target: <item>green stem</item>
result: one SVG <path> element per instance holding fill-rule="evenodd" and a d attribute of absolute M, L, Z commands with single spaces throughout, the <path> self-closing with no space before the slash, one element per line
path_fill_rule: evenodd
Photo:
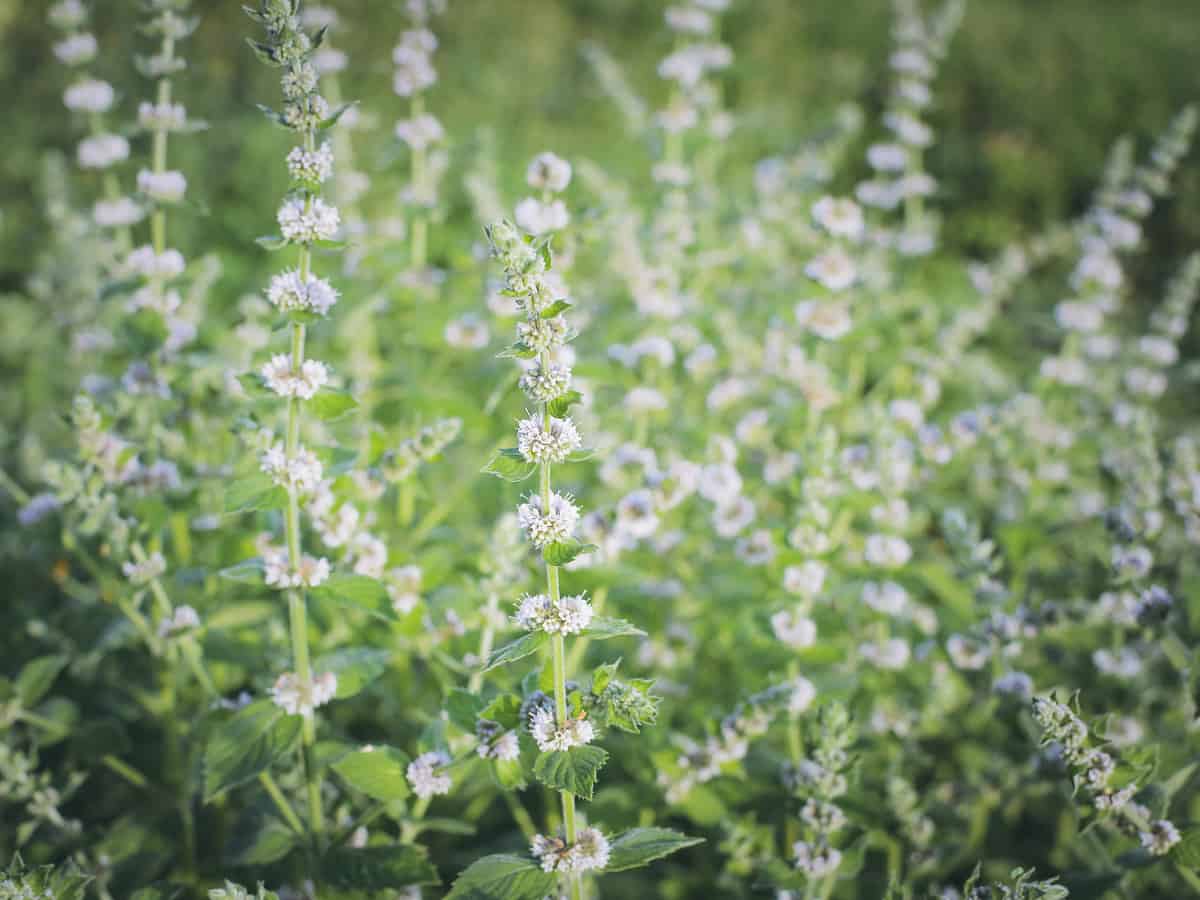
<path fill-rule="evenodd" d="M 311 703 L 312 677 L 308 640 L 307 613 L 303 590 L 293 589 L 288 591 L 289 629 L 296 675 L 307 703 Z M 301 753 L 307 789 L 310 831 L 315 839 L 324 832 L 324 817 L 314 755 L 316 732 L 314 715 L 303 716 Z M 289 563 L 293 572 L 298 571 L 302 561 L 299 497 L 292 489 L 288 496 L 285 524 Z M 299 450 L 300 400 L 294 396 L 288 399 L 285 453 L 288 459 L 293 459 Z M 291 362 L 293 371 L 299 371 L 304 360 L 306 333 L 304 324 L 293 322 L 291 326 Z M 311 267 L 311 251 L 308 245 L 301 245 L 299 257 L 299 273 L 302 284 L 308 281 Z M 311 152 L 315 145 L 315 135 L 310 131 L 304 134 L 304 147 Z M 311 210 L 314 197 L 310 192 L 306 197 L 306 209 Z"/>
<path fill-rule="evenodd" d="M 269 772 L 261 772 L 258 779 L 278 809 L 283 816 L 289 827 L 298 834 L 304 834 L 304 825 L 283 793 Z"/>

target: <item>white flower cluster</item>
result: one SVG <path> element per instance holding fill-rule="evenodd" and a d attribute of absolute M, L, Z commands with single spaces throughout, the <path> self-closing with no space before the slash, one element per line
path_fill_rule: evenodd
<path fill-rule="evenodd" d="M 77 146 L 77 161 L 82 169 L 106 169 L 125 161 L 129 158 L 130 148 L 128 140 L 120 135 L 101 133 L 84 138 Z"/>
<path fill-rule="evenodd" d="M 901 4 L 898 8 L 900 17 L 895 33 L 897 45 L 889 60 L 893 75 L 892 92 L 882 123 L 892 133 L 888 139 L 869 146 L 866 156 L 875 177 L 856 185 L 856 197 L 863 204 L 880 210 L 893 210 L 903 204 L 905 208 L 904 229 L 892 237 L 891 246 L 904 255 L 926 255 L 936 248 L 935 221 L 923 212 L 920 201 L 936 192 L 936 181 L 924 170 L 923 150 L 933 143 L 933 132 L 923 118 L 932 100 L 931 84 L 937 72 L 938 62 L 944 57 L 947 45 L 961 18 L 961 8 L 948 3 L 939 14 L 926 18 L 914 4 Z M 881 232 L 881 241 L 889 237 Z"/>
<path fill-rule="evenodd" d="M 795 867 L 813 879 L 822 879 L 834 873 L 840 865 L 842 860 L 842 853 L 837 849 L 827 845 L 799 841 L 792 844 L 792 851 Z"/>
<path fill-rule="evenodd" d="M 530 631 L 542 631 L 553 634 L 580 634 L 589 626 L 593 617 L 593 609 L 589 601 L 582 595 L 560 597 L 556 602 L 544 594 L 523 596 L 514 615 L 514 622 L 520 627 Z"/>
<path fill-rule="evenodd" d="M 574 451 L 580 448 L 582 441 L 579 433 L 571 418 L 558 418 L 548 415 L 544 417 L 530 416 L 519 421 L 517 429 L 518 450 L 526 461 L 541 463 L 564 463 Z"/>
<path fill-rule="evenodd" d="M 315 490 L 322 478 L 323 470 L 321 462 L 313 451 L 299 447 L 294 454 L 289 457 L 282 443 L 275 443 L 264 452 L 260 461 L 261 469 L 273 479 L 275 483 L 291 492 L 299 494 L 308 494 Z"/>
<path fill-rule="evenodd" d="M 568 717 L 564 723 L 559 723 L 553 709 L 546 705 L 537 705 L 529 712 L 529 729 L 539 750 L 543 752 L 566 751 L 572 748 L 589 744 L 595 736 L 595 731 L 590 721 L 586 718 Z"/>
<path fill-rule="evenodd" d="M 656 123 L 670 135 L 681 135 L 704 124 L 711 137 L 721 141 L 733 131 L 733 120 L 729 113 L 721 108 L 720 91 L 713 77 L 733 64 L 733 53 L 730 47 L 716 41 L 717 15 L 729 6 L 722 0 L 688 0 L 663 11 L 666 25 L 677 37 L 674 50 L 661 60 L 657 69 L 658 76 L 672 84 L 671 98 L 666 106 L 657 113 Z M 673 148 L 668 146 L 667 157 L 656 168 L 656 181 L 680 188 L 690 182 L 690 174 L 683 160 L 673 155 Z"/>
<path fill-rule="evenodd" d="M 550 495 L 548 510 L 541 495 L 531 495 L 526 502 L 520 505 L 517 512 L 518 522 L 532 544 L 540 549 L 551 543 L 567 541 L 573 537 L 580 515 L 579 510 L 570 496 L 553 491 Z"/>
<path fill-rule="evenodd" d="M 187 125 L 187 112 L 185 107 L 179 103 L 169 101 L 161 102 L 142 101 L 138 108 L 138 125 L 146 131 L 157 132 L 169 132 L 183 130 Z"/>
<path fill-rule="evenodd" d="M 393 88 L 396 94 L 402 97 L 411 97 L 427 90 L 437 82 L 437 74 L 432 63 L 432 54 L 437 49 L 438 43 L 436 36 L 429 29 L 421 28 L 403 32 L 392 56 L 395 69 L 393 80 Z"/>
<path fill-rule="evenodd" d="M 307 686 L 295 673 L 287 672 L 280 675 L 270 689 L 271 700 L 289 715 L 300 715 L 311 719 L 316 708 L 329 703 L 337 694 L 337 675 L 330 671 L 316 675 Z"/>
<path fill-rule="evenodd" d="M 413 150 L 422 151 L 444 139 L 444 130 L 438 119 L 433 115 L 427 113 L 408 119 L 398 121 L 394 129 L 396 136 Z"/>
<path fill-rule="evenodd" d="M 314 313 L 325 316 L 337 301 L 338 293 L 328 281 L 311 273 L 304 279 L 298 270 L 287 270 L 272 277 L 267 293 L 268 300 L 280 311 L 285 313 L 294 311 Z"/>
<path fill-rule="evenodd" d="M 137 276 L 150 281 L 167 281 L 178 277 L 185 271 L 186 261 L 180 252 L 169 248 L 158 254 L 151 245 L 143 245 L 130 252 L 124 262 L 124 269 L 128 274 Z"/>
<path fill-rule="evenodd" d="M 115 92 L 113 86 L 107 82 L 92 78 L 85 78 L 74 83 L 65 90 L 63 98 L 64 104 L 71 111 L 95 114 L 102 114 L 110 110 L 115 100 Z"/>
<path fill-rule="evenodd" d="M 529 166 L 525 177 L 529 186 L 541 192 L 540 197 L 526 197 L 519 202 L 514 211 L 516 224 L 530 234 L 537 236 L 549 234 L 566 228 L 570 220 L 565 202 L 553 195 L 562 193 L 569 185 L 572 175 L 571 164 L 551 152 L 544 152 L 536 157 Z"/>
<path fill-rule="evenodd" d="M 116 228 L 127 227 L 137 223 L 144 218 L 145 212 L 142 206 L 130 197 L 119 197 L 112 199 L 103 199 L 96 201 L 93 207 L 93 219 L 97 225 L 103 228 Z"/>
<path fill-rule="evenodd" d="M 292 243 L 309 244 L 319 241 L 331 241 L 336 238 L 341 223 L 339 210 L 319 197 L 291 197 L 284 201 L 277 214 L 277 219 L 283 238 Z"/>
<path fill-rule="evenodd" d="M 477 743 L 476 752 L 479 758 L 510 762 L 520 758 L 520 740 L 516 730 L 505 730 L 497 723 L 481 718 L 477 723 L 476 732 Z"/>
<path fill-rule="evenodd" d="M 200 626 L 200 619 L 196 610 L 188 605 L 181 605 L 173 610 L 171 614 L 162 618 L 158 626 L 158 637 L 165 637 L 192 629 Z"/>
<path fill-rule="evenodd" d="M 451 762 L 444 754 L 438 751 L 432 751 L 420 755 L 409 764 L 406 770 L 406 776 L 410 786 L 418 798 L 425 799 L 449 793 L 452 786 L 452 778 L 442 770 Z"/>
<path fill-rule="evenodd" d="M 145 169 L 138 171 L 137 180 L 137 190 L 153 201 L 168 203 L 177 203 L 183 200 L 187 187 L 187 181 L 182 172 L 174 170 L 155 172 Z"/>
<path fill-rule="evenodd" d="M 262 377 L 268 388 L 280 396 L 310 399 L 329 382 L 329 369 L 324 363 L 313 360 L 304 360 L 298 371 L 293 369 L 291 356 L 284 354 L 276 354 L 260 370 Z"/>
<path fill-rule="evenodd" d="M 143 559 L 125 562 L 122 566 L 123 573 L 133 584 L 141 586 L 147 584 L 163 575 L 167 567 L 165 557 L 159 552 L 155 551 Z"/>
<path fill-rule="evenodd" d="M 532 400 L 539 403 L 547 403 L 566 393 L 570 388 L 572 375 L 570 367 L 564 364 L 552 362 L 543 363 L 538 361 L 528 368 L 519 379 L 519 387 Z"/>
<path fill-rule="evenodd" d="M 324 142 L 316 150 L 308 150 L 301 146 L 294 147 L 287 155 L 286 161 L 289 174 L 293 180 L 312 185 L 319 185 L 328 180 L 333 174 L 334 158 L 332 147 L 329 142 Z"/>
<path fill-rule="evenodd" d="M 302 554 L 298 566 L 292 567 L 286 549 L 272 548 L 263 555 L 264 580 L 267 585 L 281 590 L 302 587 L 316 587 L 324 583 L 332 572 L 328 559 Z"/>
<path fill-rule="evenodd" d="M 560 838 L 535 835 L 531 842 L 531 853 L 545 872 L 578 872 L 603 869 L 609 862 L 610 846 L 606 837 L 596 828 L 584 827 L 577 832 L 575 843 L 568 844 Z"/>

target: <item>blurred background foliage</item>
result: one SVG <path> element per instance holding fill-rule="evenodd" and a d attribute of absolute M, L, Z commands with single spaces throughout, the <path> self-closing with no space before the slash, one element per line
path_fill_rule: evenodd
<path fill-rule="evenodd" d="M 1125 133 L 1147 142 L 1180 107 L 1200 96 L 1200 4 L 1190 0 L 973 0 L 939 81 L 936 123 L 940 133 L 930 164 L 942 183 L 947 245 L 982 255 L 1039 225 L 1083 210 L 1113 140 Z M 498 150 L 501 174 L 515 183 L 530 155 L 548 147 L 568 157 L 586 157 L 625 175 L 644 172 L 645 149 L 611 138 L 623 128 L 619 113 L 602 93 L 579 48 L 586 40 L 598 43 L 624 64 L 634 88 L 656 101 L 663 89 L 654 72 L 671 39 L 660 25 L 660 5 L 639 0 L 455 0 L 441 24 L 440 79 L 431 101 L 455 142 L 456 164 L 470 165 L 473 145 L 489 127 L 507 136 Z M 726 81 L 730 99 L 744 117 L 733 164 L 792 149 L 847 99 L 861 103 L 870 115 L 881 107 L 886 87 L 891 6 L 885 0 L 738 0 L 724 34 L 738 55 Z M 287 137 L 265 126 L 252 104 L 275 99 L 274 74 L 259 66 L 244 44 L 245 22 L 236 0 L 208 0 L 195 6 L 204 22 L 190 49 L 193 69 L 178 82 L 191 114 L 220 124 L 199 139 L 179 142 L 180 163 L 211 215 L 180 223 L 179 246 L 258 257 L 251 240 L 269 219 L 269 204 L 286 187 L 277 156 Z M 46 231 L 35 188 L 40 154 L 53 147 L 70 153 L 76 136 L 60 101 L 65 72 L 52 58 L 43 2 L 0 0 L 0 68 L 6 90 L 6 151 L 0 157 L 3 218 L 0 234 L 0 290 L 19 289 Z M 343 23 L 334 42 L 352 56 L 344 90 L 378 121 L 379 140 L 364 141 L 363 168 L 379 177 L 373 203 L 390 203 L 388 169 L 400 165 L 389 128 L 404 110 L 390 88 L 390 49 L 404 22 L 398 3 L 385 0 L 340 0 Z M 1175 259 L 1200 244 L 1200 174 L 1192 158 L 1181 173 L 1177 193 L 1149 222 L 1148 276 L 1160 284 Z M 135 0 L 101 0 L 93 5 L 101 53 L 98 73 L 118 84 L 136 84 L 131 60 L 145 40 L 125 23 L 137 20 Z M 224 288 L 236 297 L 251 274 L 226 255 Z M 136 98 L 126 97 L 119 113 L 132 119 Z M 450 215 L 470 215 L 464 201 Z"/>

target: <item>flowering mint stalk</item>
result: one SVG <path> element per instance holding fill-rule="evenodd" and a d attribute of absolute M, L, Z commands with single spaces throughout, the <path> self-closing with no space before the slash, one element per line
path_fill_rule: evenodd
<path fill-rule="evenodd" d="M 494 252 L 504 267 L 509 291 L 515 293 L 526 318 L 517 331 L 537 361 L 521 378 L 520 386 L 539 411 L 518 422 L 516 457 L 510 453 L 504 457 L 538 469 L 539 491 L 518 508 L 518 519 L 530 542 L 542 552 L 546 567 L 547 594 L 524 597 L 517 612 L 517 623 L 533 633 L 550 636 L 554 684 L 553 707 L 539 706 L 530 712 L 530 728 L 540 751 L 565 753 L 590 744 L 594 736 L 593 725 L 566 704 L 565 635 L 580 635 L 590 624 L 593 614 L 590 602 L 581 595 L 564 597 L 560 593 L 559 568 L 586 549 L 573 537 L 580 513 L 571 497 L 552 490 L 552 465 L 564 463 L 581 447 L 581 436 L 570 418 L 565 415 L 578 394 L 570 389 L 571 369 L 554 361 L 567 336 L 567 323 L 560 313 L 570 304 L 551 295 L 544 277 L 550 262 L 548 244 L 538 248 L 505 221 L 487 230 Z M 578 837 L 574 792 L 564 787 L 560 789 L 566 843 L 556 851 L 561 862 L 576 848 Z M 608 756 L 603 750 L 590 755 L 592 780 Z M 580 896 L 580 882 L 573 873 L 568 879 L 573 900 Z M 587 857 L 601 867 L 607 858 L 607 849 L 602 854 Z M 571 873 L 584 868 L 582 857 L 578 866 L 562 866 Z"/>
<path fill-rule="evenodd" d="M 397 121 L 394 134 L 409 148 L 411 157 L 411 182 L 404 195 L 415 211 L 411 221 L 411 269 L 419 273 L 426 265 L 428 237 L 428 210 L 435 205 L 438 167 L 431 164 L 430 148 L 444 140 L 444 131 L 437 118 L 426 112 L 424 93 L 437 82 L 437 73 L 432 64 L 432 56 L 438 45 L 437 38 L 428 27 L 430 17 L 444 7 L 443 3 L 418 1 L 408 5 L 416 27 L 403 32 L 393 52 L 394 71 L 393 86 L 396 95 L 410 99 L 410 118 Z"/>
<path fill-rule="evenodd" d="M 103 173 L 101 198 L 97 201 L 94 211 L 95 221 L 102 227 L 118 228 L 118 246 L 123 251 L 130 246 L 129 227 L 142 219 L 142 210 L 132 198 L 122 195 L 119 183 L 111 169 L 130 158 L 130 144 L 124 136 L 107 131 L 103 116 L 113 108 L 117 94 L 109 82 L 89 76 L 84 68 L 96 58 L 98 46 L 95 36 L 84 28 L 88 21 L 88 10 L 80 0 L 63 0 L 49 8 L 48 22 L 63 33 L 63 38 L 52 47 L 56 57 L 66 67 L 80 70 L 80 75 L 64 90 L 63 101 L 68 110 L 87 116 L 89 134 L 78 144 L 76 156 L 79 168 Z"/>
<path fill-rule="evenodd" d="M 298 267 L 274 275 L 267 292 L 268 300 L 290 320 L 290 353 L 275 355 L 260 371 L 267 389 L 287 401 L 287 422 L 284 442 L 269 441 L 260 463 L 274 486 L 286 492 L 285 530 L 286 547 L 263 555 L 265 583 L 287 591 L 294 672 L 281 674 L 272 691 L 274 701 L 288 713 L 302 715 L 303 758 L 307 787 L 310 831 L 317 837 L 325 830 L 320 785 L 313 756 L 316 735 L 314 709 L 336 696 L 336 674 L 327 672 L 315 677 L 309 655 L 305 590 L 321 585 L 331 574 L 328 560 L 303 554 L 300 515 L 301 498 L 312 494 L 322 482 L 323 465 L 315 452 L 300 445 L 301 403 L 314 400 L 330 379 L 326 364 L 305 358 L 306 324 L 325 316 L 337 301 L 335 288 L 312 272 L 312 245 L 333 242 L 340 225 L 339 211 L 319 197 L 321 187 L 333 174 L 333 153 L 328 143 L 317 144 L 317 133 L 332 126 L 346 107 L 332 113 L 327 101 L 317 92 L 318 74 L 310 58 L 320 46 L 324 30 L 311 36 L 300 27 L 298 0 L 261 0 L 257 10 L 246 12 L 267 30 L 266 42 L 251 44 L 262 61 L 282 69 L 281 83 L 285 101 L 284 112 L 266 111 L 271 118 L 297 134 L 301 142 L 285 158 L 294 186 L 276 214 L 282 236 L 259 241 L 273 249 L 294 246 L 298 249 Z"/>
<path fill-rule="evenodd" d="M 476 708 L 475 727 L 479 757 L 520 767 L 519 731 L 527 731 L 539 751 L 533 770 L 534 778 L 560 792 L 563 827 L 561 835 L 533 835 L 531 857 L 492 856 L 479 860 L 460 875 L 449 897 L 541 897 L 558 891 L 578 900 L 583 896 L 581 873 L 625 870 L 642 865 L 697 842 L 667 829 L 634 829 L 611 839 L 595 827 L 579 825 L 575 798 L 591 799 L 598 774 L 609 754 L 593 743 L 605 728 L 612 727 L 634 733 L 657 718 L 657 699 L 649 693 L 650 682 L 616 680 L 616 662 L 595 669 L 587 691 L 568 685 L 566 637 L 588 636 L 594 639 L 642 634 L 624 621 L 597 617 L 585 595 L 563 596 L 560 585 L 560 568 L 593 548 L 575 539 L 579 511 L 572 496 L 553 490 L 552 467 L 577 458 L 582 439 L 568 412 L 581 395 L 571 388 L 571 372 L 562 351 L 570 335 L 563 313 L 571 307 L 548 277 L 551 261 L 549 239 L 536 240 L 504 220 L 486 229 L 494 253 L 505 269 L 506 289 L 526 318 L 517 325 L 518 339 L 507 354 L 530 362 L 519 384 L 535 409 L 517 423 L 517 447 L 499 451 L 484 471 L 517 483 L 538 473 L 538 490 L 519 505 L 517 518 L 530 543 L 541 552 L 546 572 L 546 592 L 522 597 L 513 620 L 526 634 L 491 654 L 487 670 L 521 659 L 549 644 L 553 695 L 534 690 L 522 700 L 510 695 Z M 538 160 L 553 183 L 565 188 L 570 167 L 548 153 Z M 521 878 L 519 895 L 499 886 L 510 877 Z"/>

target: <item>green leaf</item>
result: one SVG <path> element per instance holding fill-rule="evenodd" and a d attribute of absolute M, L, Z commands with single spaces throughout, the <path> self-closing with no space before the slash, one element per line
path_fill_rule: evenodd
<path fill-rule="evenodd" d="M 607 617 L 595 617 L 582 633 L 585 636 L 597 640 L 628 636 L 646 636 L 645 632 L 625 620 Z"/>
<path fill-rule="evenodd" d="M 235 824 L 226 841 L 225 853 L 229 861 L 239 866 L 251 866 L 268 865 L 282 859 L 296 846 L 299 835 L 273 815 L 265 814 L 260 810 L 251 808 L 244 813 Z"/>
<path fill-rule="evenodd" d="M 328 129 L 334 126 L 337 122 L 352 106 L 356 105 L 355 101 L 342 105 L 328 117 L 321 122 L 318 127 L 322 130 Z"/>
<path fill-rule="evenodd" d="M 361 848 L 337 848 L 324 855 L 320 865 L 322 880 L 335 888 L 372 892 L 403 888 L 415 885 L 438 885 L 440 881 L 436 870 L 427 858 L 424 849 L 409 843 L 387 846 L 373 846 Z"/>
<path fill-rule="evenodd" d="M 255 242 L 260 246 L 272 252 L 281 250 L 289 246 L 289 242 L 281 236 L 275 235 L 257 237 Z"/>
<path fill-rule="evenodd" d="M 221 578 L 239 583 L 260 585 L 264 583 L 263 566 L 260 558 L 252 558 L 222 570 L 218 573 Z"/>
<path fill-rule="evenodd" d="M 554 789 L 565 791 L 586 800 L 592 799 L 597 774 L 608 759 L 608 753 L 602 748 L 592 745 L 584 745 L 565 751 L 542 752 L 534 763 L 534 775 L 544 784 Z"/>
<path fill-rule="evenodd" d="M 497 358 L 507 358 L 530 359 L 537 355 L 535 351 L 523 342 L 516 342 L 497 354 Z"/>
<path fill-rule="evenodd" d="M 320 419 L 324 421 L 334 421 L 356 408 L 358 404 L 349 393 L 338 391 L 329 390 L 320 392 L 307 401 L 306 410 L 310 411 Z"/>
<path fill-rule="evenodd" d="M 605 868 L 605 872 L 617 872 L 640 867 L 683 849 L 703 842 L 703 838 L 690 837 L 674 830 L 654 827 L 632 829 L 611 840 L 609 861 Z"/>
<path fill-rule="evenodd" d="M 555 566 L 564 566 L 580 555 L 598 549 L 596 545 L 590 544 L 584 544 L 572 538 L 567 541 L 550 543 L 543 548 L 543 558 L 549 564 Z"/>
<path fill-rule="evenodd" d="M 42 700 L 48 692 L 59 675 L 69 662 L 69 656 L 61 654 L 38 657 L 26 664 L 21 670 L 15 685 L 17 696 L 24 708 L 29 709 Z"/>
<path fill-rule="evenodd" d="M 265 473 L 256 473 L 250 476 L 234 481 L 226 487 L 224 499 L 224 510 L 226 514 L 258 510 L 283 509 L 287 504 L 288 496 L 286 490 L 277 484 Z"/>
<path fill-rule="evenodd" d="M 410 792 L 406 777 L 406 770 L 410 760 L 402 751 L 389 747 L 358 750 L 347 755 L 331 766 L 348 784 L 369 797 L 387 803 L 391 803 L 406 797 Z"/>
<path fill-rule="evenodd" d="M 245 373 L 236 377 L 242 389 L 250 400 L 255 401 L 278 400 L 278 395 L 266 387 L 261 376 L 256 373 Z"/>
<path fill-rule="evenodd" d="M 581 401 L 582 397 L 581 393 L 576 390 L 571 390 L 566 393 L 558 397 L 551 401 L 548 407 L 550 415 L 556 418 L 564 418 L 572 405 Z"/>
<path fill-rule="evenodd" d="M 485 704 L 482 698 L 478 695 L 461 688 L 454 688 L 449 693 L 446 704 L 446 710 L 451 722 L 465 732 L 474 733 L 478 716 Z"/>
<path fill-rule="evenodd" d="M 352 697 L 377 678 L 385 671 L 390 659 L 390 653 L 385 650 L 362 647 L 345 648 L 322 655 L 313 662 L 314 673 L 333 672 L 337 677 L 336 699 L 342 699 Z"/>
<path fill-rule="evenodd" d="M 508 481 L 515 483 L 523 481 L 530 477 L 537 469 L 536 463 L 527 462 L 516 448 L 507 448 L 497 452 L 483 469 L 483 473 L 495 475 Z"/>
<path fill-rule="evenodd" d="M 270 768 L 277 760 L 293 751 L 302 727 L 301 716 L 285 716 L 283 711 L 267 699 L 246 706 L 213 730 L 209 737 L 204 754 L 204 801 L 208 801 L 223 791 L 249 781 Z"/>
<path fill-rule="evenodd" d="M 386 586 L 381 582 L 368 576 L 342 573 L 331 576 L 322 584 L 311 590 L 312 596 L 349 604 L 377 614 L 390 607 Z"/>
<path fill-rule="evenodd" d="M 485 672 L 493 669 L 522 659 L 538 651 L 548 638 L 546 632 L 537 631 L 528 633 L 494 651 L 488 659 Z"/>
<path fill-rule="evenodd" d="M 458 876 L 445 900 L 539 900 L 554 893 L 558 880 L 557 874 L 544 872 L 533 860 L 512 855 L 501 854 L 484 857 L 474 862 Z"/>
<path fill-rule="evenodd" d="M 550 319 L 571 308 L 572 304 L 568 301 L 564 299 L 560 299 L 555 301 L 543 310 L 540 314 L 541 318 L 546 319 Z"/>

